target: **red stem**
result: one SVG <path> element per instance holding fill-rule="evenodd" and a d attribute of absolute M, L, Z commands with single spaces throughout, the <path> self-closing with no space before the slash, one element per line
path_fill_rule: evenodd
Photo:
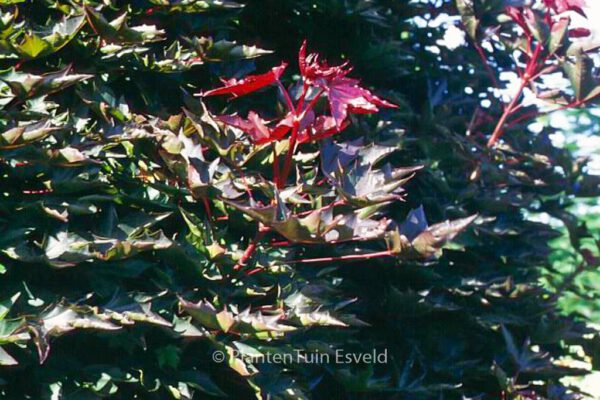
<path fill-rule="evenodd" d="M 361 260 L 365 260 L 384 257 L 393 257 L 394 253 L 390 250 L 366 254 L 353 255 L 349 255 L 333 257 L 327 257 L 308 259 L 304 259 L 288 261 L 287 263 L 292 264 L 300 264 L 319 263 L 323 262 L 346 261 Z"/>
<path fill-rule="evenodd" d="M 295 217 L 302 217 L 310 214 L 317 211 L 324 211 L 336 206 L 343 205 L 347 204 L 346 200 L 342 199 L 341 200 L 337 200 L 320 208 L 316 209 L 311 209 L 306 211 L 300 212 L 294 214 Z"/>
<path fill-rule="evenodd" d="M 523 121 L 527 120 L 528 119 L 534 118 L 545 113 L 541 113 L 537 110 L 529 112 L 528 112 L 516 118 L 507 125 L 508 128 L 512 127 Z"/>
<path fill-rule="evenodd" d="M 504 131 L 503 130 L 504 125 L 508 117 L 519 100 L 522 93 L 528 82 L 525 78 L 522 78 L 517 92 L 509 104 L 505 109 L 494 130 L 491 137 L 488 142 L 486 146 L 490 148 L 494 146 L 497 141 L 502 135 Z"/>
<path fill-rule="evenodd" d="M 241 269 L 245 266 L 247 261 L 251 258 L 255 251 L 259 242 L 265 235 L 270 229 L 270 228 L 260 225 L 257 233 L 255 237 L 252 241 L 248 246 L 237 263 L 233 268 L 233 270 L 237 271 Z"/>
<path fill-rule="evenodd" d="M 212 221 L 212 213 L 208 199 L 205 197 L 201 200 L 203 200 L 203 202 L 209 221 Z"/>
<path fill-rule="evenodd" d="M 492 69 L 490 66 L 484 51 L 477 41 L 473 40 L 472 39 L 472 43 L 478 54 L 483 64 L 487 74 L 489 78 L 494 86 L 495 87 L 499 87 L 498 82 Z"/>
<path fill-rule="evenodd" d="M 531 119 L 540 116 L 549 114 L 555 112 L 562 111 L 578 107 L 585 104 L 586 102 L 591 100 L 596 97 L 600 96 L 600 92 L 598 95 L 591 98 L 581 99 L 569 104 L 564 105 L 554 109 L 542 112 L 536 111 L 529 112 L 522 115 L 516 118 L 508 124 L 508 127 L 511 127 L 515 125 L 528 119 Z"/>
<path fill-rule="evenodd" d="M 246 271 L 246 276 L 250 276 L 262 271 L 263 271 L 263 268 L 256 268 L 251 270 L 250 269 L 247 273 Z"/>
<path fill-rule="evenodd" d="M 295 108 L 293 104 L 293 102 L 288 92 L 285 88 L 281 82 L 282 81 L 277 80 L 278 87 L 279 87 L 282 92 L 285 99 L 287 105 L 291 113 L 294 114 L 295 112 Z"/>
<path fill-rule="evenodd" d="M 300 114 L 301 113 L 304 106 L 305 98 L 308 91 L 309 85 L 305 82 L 304 81 L 302 92 L 299 98 L 299 100 L 296 109 L 296 114 Z"/>
<path fill-rule="evenodd" d="M 277 186 L 280 190 L 285 184 L 289 175 L 292 161 L 292 158 L 295 151 L 300 125 L 300 120 L 304 114 L 313 108 L 324 91 L 322 88 L 310 102 L 304 110 L 302 110 L 308 90 L 308 85 L 304 84 L 303 90 L 296 109 L 294 112 L 294 118 L 292 131 L 290 139 L 288 151 L 286 155 L 283 168 L 277 182 Z"/>
<path fill-rule="evenodd" d="M 276 146 L 275 142 L 271 142 L 271 146 L 273 154 L 273 164 L 272 168 L 273 174 L 273 181 L 277 183 L 279 182 L 279 158 L 276 151 Z"/>
<path fill-rule="evenodd" d="M 306 108 L 307 109 L 303 112 L 307 112 L 313 108 L 321 96 L 325 91 L 325 89 L 320 89 L 320 90 L 310 102 Z"/>
<path fill-rule="evenodd" d="M 524 89 L 531 81 L 539 76 L 538 63 L 541 52 L 543 48 L 541 44 L 538 44 L 533 52 L 531 57 L 528 62 L 524 73 L 521 77 L 521 81 L 517 92 L 509 104 L 505 109 L 492 134 L 492 135 L 487 144 L 489 148 L 493 147 L 497 141 L 504 133 L 504 125 L 508 117 L 514 112 L 521 95 Z M 531 41 L 531 38 L 528 38 L 528 45 Z"/>
<path fill-rule="evenodd" d="M 269 246 L 272 247 L 286 247 L 295 245 L 296 243 L 286 240 L 284 241 L 276 241 L 269 243 Z"/>
<path fill-rule="evenodd" d="M 293 155 L 295 151 L 299 127 L 299 121 L 294 116 L 293 126 L 288 149 L 285 159 L 283 168 L 279 177 L 277 184 L 278 190 L 285 186 L 290 171 L 292 160 Z"/>

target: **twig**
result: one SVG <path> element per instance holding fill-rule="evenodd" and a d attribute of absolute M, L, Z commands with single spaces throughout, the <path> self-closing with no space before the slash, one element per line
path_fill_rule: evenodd
<path fill-rule="evenodd" d="M 277 84 L 283 95 L 287 105 L 290 111 L 290 113 L 294 114 L 295 112 L 295 108 L 292 100 L 288 92 L 283 85 L 280 80 L 277 80 Z"/>
<path fill-rule="evenodd" d="M 276 186 L 280 189 L 284 186 L 290 171 L 292 159 L 295 150 L 297 138 L 299 127 L 299 121 L 294 120 L 292 132 L 289 143 L 289 147 L 286 155 L 283 168 L 280 175 Z"/>
<path fill-rule="evenodd" d="M 495 87 L 498 88 L 499 86 L 498 82 L 492 69 L 489 64 L 489 62 L 482 47 L 475 40 L 471 40 L 471 42 L 479 56 L 482 62 L 490 80 Z"/>
<path fill-rule="evenodd" d="M 273 177 L 273 181 L 277 183 L 279 182 L 279 159 L 278 155 L 276 151 L 276 146 L 275 142 L 271 142 L 271 146 L 273 155 L 273 164 L 272 169 Z"/>
<path fill-rule="evenodd" d="M 502 135 L 504 132 L 503 128 L 508 116 L 512 113 L 513 109 L 517 104 L 522 94 L 524 89 L 528 83 L 527 79 L 522 78 L 517 92 L 509 104 L 505 109 L 494 130 L 491 137 L 488 142 L 486 147 L 493 147 L 497 141 Z"/>
<path fill-rule="evenodd" d="M 260 242 L 266 233 L 270 231 L 270 228 L 264 226 L 260 223 L 258 231 L 255 237 L 252 241 L 248 246 L 237 263 L 233 268 L 233 270 L 238 271 L 245 266 L 247 261 L 251 258 L 255 251 L 259 242 Z"/>
<path fill-rule="evenodd" d="M 293 264 L 301 264 L 320 263 L 324 262 L 345 261 L 367 260 L 370 259 L 386 257 L 392 257 L 396 254 L 392 251 L 388 250 L 384 251 L 366 254 L 327 257 L 307 259 L 302 259 L 289 261 L 286 263 Z"/>

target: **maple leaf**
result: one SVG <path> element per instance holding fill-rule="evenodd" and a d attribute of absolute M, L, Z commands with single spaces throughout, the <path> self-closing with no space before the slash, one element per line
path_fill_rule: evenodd
<path fill-rule="evenodd" d="M 272 128 L 267 125 L 271 122 L 263 119 L 254 111 L 250 111 L 246 119 L 236 115 L 228 115 L 215 117 L 220 121 L 239 129 L 250 135 L 253 141 L 257 144 L 262 144 L 280 140 L 293 128 L 294 117 L 290 112 L 274 126 Z M 320 116 L 315 118 L 315 113 L 309 110 L 305 113 L 300 121 L 298 140 L 299 143 L 305 143 L 322 139 L 333 135 L 339 132 L 349 125 L 347 121 L 340 130 L 337 126 L 334 119 L 328 116 Z"/>
<path fill-rule="evenodd" d="M 346 76 L 352 69 L 347 62 L 341 65 L 331 67 L 325 62 L 320 62 L 318 53 L 312 53 L 307 56 L 306 54 L 307 48 L 307 41 L 305 40 L 302 45 L 299 52 L 299 58 L 298 62 L 301 74 L 305 79 L 309 83 L 316 80 L 323 79 L 329 79 Z"/>
<path fill-rule="evenodd" d="M 326 138 L 340 132 L 348 126 L 350 122 L 345 122 L 341 128 L 338 128 L 333 118 L 329 116 L 321 116 L 315 117 L 315 113 L 311 110 L 306 110 L 301 117 L 297 136 L 298 143 L 305 143 Z M 293 127 L 294 117 L 290 112 L 280 123 Z"/>
<path fill-rule="evenodd" d="M 215 117 L 226 124 L 237 128 L 250 135 L 253 140 L 256 144 L 262 144 L 281 139 L 286 135 L 291 128 L 291 124 L 286 121 L 286 119 L 282 120 L 273 128 L 269 128 L 267 125 L 269 122 L 263 119 L 254 111 L 249 111 L 247 119 L 245 119 L 236 115 L 227 115 Z"/>
<path fill-rule="evenodd" d="M 319 116 L 305 129 L 300 131 L 298 138 L 298 143 L 304 143 L 318 140 L 326 138 L 338 133 L 345 129 L 349 124 L 348 120 L 343 122 L 342 126 L 338 126 L 334 118 L 329 116 Z"/>
<path fill-rule="evenodd" d="M 342 128 L 349 112 L 361 114 L 370 114 L 378 112 L 380 107 L 397 108 L 397 105 L 391 103 L 381 99 L 374 95 L 368 90 L 360 86 L 358 80 L 345 77 L 339 77 L 331 80 L 326 87 L 327 94 L 331 110 L 332 115 L 338 129 Z"/>
<path fill-rule="evenodd" d="M 348 111 L 361 114 L 368 114 L 378 112 L 380 107 L 396 108 L 397 106 L 379 98 L 366 89 L 359 86 L 359 80 L 345 77 L 352 69 L 347 62 L 337 66 L 330 66 L 325 62 L 320 62 L 317 52 L 306 56 L 307 44 L 304 40 L 299 53 L 299 65 L 300 71 L 306 82 L 322 88 L 326 91 L 329 100 L 332 116 L 338 131 L 344 126 Z M 320 122 L 321 130 L 326 129 L 325 125 L 331 122 L 323 118 Z M 336 131 L 327 131 L 328 137 Z"/>
<path fill-rule="evenodd" d="M 250 75 L 238 80 L 234 78 L 229 80 L 222 80 L 225 86 L 207 91 L 201 94 L 203 97 L 229 94 L 235 97 L 243 96 L 270 85 L 278 81 L 284 72 L 287 66 L 287 62 L 273 68 L 269 72 L 259 75 Z"/>
<path fill-rule="evenodd" d="M 578 38 L 587 37 L 591 35 L 591 31 L 589 29 L 580 27 L 581 28 L 576 28 L 569 31 L 568 33 L 570 38 Z"/>
<path fill-rule="evenodd" d="M 306 85 L 310 84 L 321 89 L 317 97 L 324 93 L 328 96 L 332 116 L 316 116 L 310 107 L 317 102 L 313 101 L 303 112 L 293 111 L 284 116 L 273 128 L 254 111 L 249 112 L 247 119 L 237 116 L 224 116 L 217 118 L 223 122 L 242 130 L 250 135 L 255 143 L 260 144 L 282 139 L 290 130 L 297 129 L 299 143 L 303 143 L 322 139 L 333 135 L 345 129 L 349 124 L 346 120 L 349 112 L 361 114 L 369 114 L 378 112 L 380 107 L 396 108 L 397 106 L 379 98 L 366 89 L 360 86 L 358 80 L 346 77 L 350 69 L 347 63 L 338 66 L 330 67 L 324 62 L 319 62 L 319 56 L 315 52 L 306 57 L 306 40 L 299 51 L 299 66 Z M 287 65 L 284 63 L 265 74 L 250 76 L 240 80 L 233 79 L 225 82 L 226 86 L 205 92 L 203 96 L 230 94 L 236 97 L 249 93 L 278 81 Z M 299 121 L 299 126 L 294 125 Z"/>
<path fill-rule="evenodd" d="M 263 119 L 255 111 L 250 111 L 246 119 L 236 115 L 228 115 L 215 117 L 226 124 L 237 128 L 250 135 L 255 144 L 262 144 L 283 139 L 283 137 L 293 128 L 293 116 L 291 113 L 282 119 L 272 128 L 268 126 L 269 122 Z M 339 128 L 333 118 L 328 116 L 320 116 L 315 118 L 315 114 L 311 111 L 306 113 L 300 122 L 298 138 L 298 143 L 305 143 L 326 138 L 340 132 L 350 124 L 347 121 Z"/>
<path fill-rule="evenodd" d="M 265 206 L 252 203 L 240 203 L 224 199 L 225 203 L 252 218 L 270 227 L 289 240 L 299 243 L 310 243 L 315 244 L 336 243 L 360 240 L 371 240 L 383 237 L 392 221 L 386 218 L 382 218 L 378 220 L 362 217 L 358 211 L 343 212 L 332 207 L 324 207 L 313 210 L 308 215 L 300 216 L 292 213 L 277 196 L 276 203 Z"/>
<path fill-rule="evenodd" d="M 587 16 L 583 10 L 586 4 L 585 0 L 544 0 L 544 4 L 558 13 L 562 13 L 568 11 L 574 11 L 580 14 L 585 17 Z"/>

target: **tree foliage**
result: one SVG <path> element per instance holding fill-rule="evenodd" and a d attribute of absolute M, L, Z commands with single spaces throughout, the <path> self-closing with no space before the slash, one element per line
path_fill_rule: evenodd
<path fill-rule="evenodd" d="M 552 225 L 534 220 L 532 214 L 546 213 L 564 220 L 585 268 L 595 266 L 598 249 L 581 246 L 578 238 L 591 235 L 568 211 L 573 199 L 598 195 L 598 179 L 586 173 L 585 163 L 550 143 L 551 128 L 533 134 L 526 125 L 541 109 L 521 101 L 523 92 L 542 92 L 545 75 L 559 70 L 570 80 L 570 89 L 540 96 L 568 109 L 595 102 L 598 92 L 587 48 L 577 40 L 587 32 L 572 29 L 557 13 L 581 10 L 577 1 L 543 1 L 527 7 L 490 0 L 449 2 L 248 0 L 244 5 L 228 0 L 38 1 L 1 1 L 0 36 L 0 349 L 0 394 L 7 398 L 137 398 L 414 399 L 449 398 L 572 399 L 577 394 L 559 381 L 561 377 L 585 373 L 562 362 L 571 345 L 583 345 L 591 356 L 599 346 L 596 333 L 579 320 L 561 315 L 555 301 L 571 281 L 542 286 L 538 278 L 551 276 L 550 240 L 561 234 Z M 267 354 L 335 354 L 337 349 L 349 353 L 387 352 L 386 364 L 296 362 L 288 364 L 261 362 Z M 444 13 L 461 19 L 470 42 L 452 53 L 438 46 L 444 30 L 415 20 L 431 21 Z M 505 105 L 494 90 L 501 71 L 522 71 L 520 90 Z"/>

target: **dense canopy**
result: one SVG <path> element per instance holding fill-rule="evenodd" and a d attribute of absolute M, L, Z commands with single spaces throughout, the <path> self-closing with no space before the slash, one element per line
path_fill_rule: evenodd
<path fill-rule="evenodd" d="M 572 24 L 571 14 L 586 15 L 583 0 L 501 1 L 301 0 L 153 0 L 117 1 L 9 0 L 0 2 L 0 357 L 0 397 L 10 399 L 194 399 L 574 399 L 580 392 L 561 378 L 586 374 L 579 361 L 600 360 L 598 334 L 583 317 L 558 307 L 563 296 L 582 294 L 577 275 L 600 265 L 596 235 L 571 211 L 573 203 L 598 196 L 600 181 L 574 153 L 550 140 L 556 128 L 531 129 L 530 123 L 552 111 L 576 110 L 593 106 L 599 94 L 589 30 Z M 571 257 L 566 270 L 558 268 L 552 241 L 562 237 Z M 335 361 L 339 354 L 385 354 L 385 362 Z M 443 44 L 449 27 L 463 31 L 464 40 L 453 49 Z M 308 362 L 314 354 L 330 354 L 329 362 Z M 292 362 L 275 362 L 272 355 L 293 355 Z"/>

